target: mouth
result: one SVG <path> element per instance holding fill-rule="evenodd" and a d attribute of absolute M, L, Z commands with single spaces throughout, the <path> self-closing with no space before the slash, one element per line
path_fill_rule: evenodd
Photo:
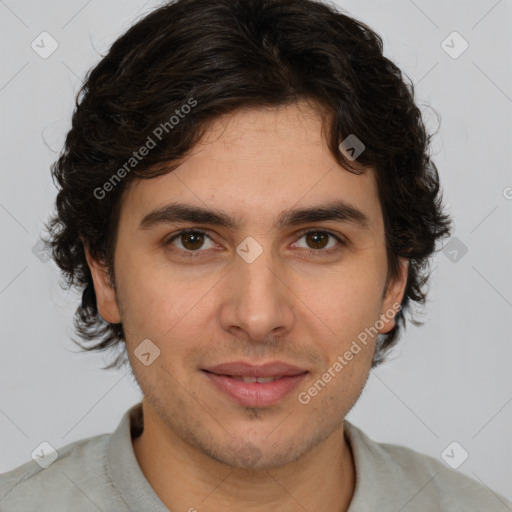
<path fill-rule="evenodd" d="M 309 371 L 277 361 L 257 366 L 242 362 L 227 363 L 202 370 L 210 382 L 214 384 L 214 388 L 228 398 L 245 407 L 266 407 L 276 404 L 290 394 L 303 380 Z"/>
<path fill-rule="evenodd" d="M 224 376 L 233 378 L 235 380 L 247 383 L 253 383 L 257 382 L 263 384 L 273 382 L 276 380 L 283 378 L 283 376 L 273 377 L 260 377 L 244 376 L 224 375 Z"/>

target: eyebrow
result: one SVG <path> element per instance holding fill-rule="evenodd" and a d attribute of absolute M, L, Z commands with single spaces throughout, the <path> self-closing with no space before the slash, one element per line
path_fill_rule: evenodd
<path fill-rule="evenodd" d="M 159 225 L 178 222 L 189 222 L 233 229 L 237 229 L 240 223 L 237 219 L 220 210 L 207 208 L 179 203 L 171 203 L 158 208 L 145 215 L 140 222 L 138 229 L 147 230 Z M 350 223 L 362 229 L 370 229 L 371 223 L 367 215 L 355 207 L 343 201 L 336 201 L 303 208 L 296 208 L 283 212 L 275 222 L 274 226 L 280 229 L 296 226 L 301 224 L 325 221 L 338 221 Z"/>

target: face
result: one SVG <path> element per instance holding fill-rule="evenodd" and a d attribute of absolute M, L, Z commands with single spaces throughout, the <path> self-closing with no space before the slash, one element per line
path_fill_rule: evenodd
<path fill-rule="evenodd" d="M 114 261 L 116 289 L 111 289 L 99 263 L 88 258 L 93 275 L 100 313 L 107 321 L 123 323 L 130 362 L 146 401 L 167 431 L 209 457 L 233 467 L 259 469 L 278 468 L 306 454 L 341 428 L 343 419 L 358 398 L 367 379 L 375 347 L 376 336 L 360 336 L 368 328 L 376 326 L 381 334 L 395 326 L 390 311 L 402 299 L 406 278 L 406 261 L 400 277 L 386 285 L 387 267 L 383 219 L 372 168 L 357 176 L 340 167 L 333 159 L 321 135 L 321 120 L 314 107 L 301 103 L 279 108 L 245 110 L 217 120 L 183 163 L 172 172 L 154 179 L 133 181 L 123 196 Z M 280 377 L 273 382 L 242 382 L 242 376 Z"/>

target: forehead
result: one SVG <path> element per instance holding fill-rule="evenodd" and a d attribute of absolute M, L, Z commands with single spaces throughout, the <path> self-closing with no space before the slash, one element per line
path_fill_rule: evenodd
<path fill-rule="evenodd" d="M 149 211 L 177 200 L 202 207 L 229 212 L 242 223 L 251 219 L 272 224 L 286 210 L 309 205 L 342 201 L 364 212 L 374 226 L 378 227 L 381 215 L 374 170 L 366 169 L 362 174 L 356 175 L 341 167 L 329 151 L 323 133 L 322 112 L 310 104 L 299 103 L 281 107 L 245 109 L 219 118 L 212 122 L 199 142 L 172 172 L 149 180 L 134 180 L 126 191 L 123 203 L 130 203 L 129 212 L 133 222 L 140 221 Z"/>

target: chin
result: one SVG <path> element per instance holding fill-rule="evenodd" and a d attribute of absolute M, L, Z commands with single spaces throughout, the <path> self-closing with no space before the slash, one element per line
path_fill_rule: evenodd
<path fill-rule="evenodd" d="M 296 437 L 286 440 L 284 439 L 276 440 L 271 444 L 268 439 L 268 434 L 259 439 L 255 439 L 248 436 L 243 439 L 229 439 L 226 444 L 214 446 L 201 446 L 202 451 L 211 458 L 229 467 L 250 471 L 265 471 L 277 469 L 298 460 L 322 441 L 318 438 L 308 440 L 304 439 L 300 440 Z"/>

